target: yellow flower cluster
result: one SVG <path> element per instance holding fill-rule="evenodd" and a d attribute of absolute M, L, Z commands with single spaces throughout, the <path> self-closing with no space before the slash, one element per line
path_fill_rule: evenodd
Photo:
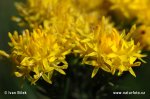
<path fill-rule="evenodd" d="M 63 26 L 64 20 L 68 20 L 66 22 L 70 21 L 71 19 L 67 17 L 69 16 L 70 17 L 71 15 L 72 19 L 75 19 L 80 16 L 81 16 L 81 12 L 82 14 L 86 20 L 87 21 L 91 23 L 97 23 L 98 21 L 102 16 L 107 14 L 106 8 L 107 4 L 108 3 L 104 2 L 105 0 L 67 0 L 44 0 L 44 2 L 41 0 L 27 0 L 26 3 L 21 2 L 17 3 L 19 2 L 16 3 L 16 7 L 21 17 L 18 17 L 14 16 L 13 19 L 15 21 L 21 26 L 30 25 L 28 26 L 34 28 L 39 26 L 40 25 L 50 24 L 54 23 L 51 21 L 56 21 L 55 23 L 63 24 L 60 26 Z M 63 22 L 60 22 L 60 20 L 63 20 Z"/>
<path fill-rule="evenodd" d="M 136 66 L 140 66 L 141 62 L 136 60 L 144 61 L 140 58 L 145 57 L 145 55 L 141 54 L 141 49 L 145 48 L 150 50 L 150 39 L 146 36 L 150 37 L 149 26 L 146 22 L 144 17 L 139 15 L 147 9 L 148 10 L 148 0 L 143 1 L 137 0 L 123 0 L 59 0 L 28 0 L 24 3 L 22 2 L 16 3 L 16 7 L 20 15 L 19 17 L 13 17 L 13 20 L 17 21 L 20 26 L 28 27 L 30 29 L 34 31 L 29 33 L 29 30 L 24 30 L 20 36 L 16 31 L 13 35 L 9 32 L 9 36 L 11 40 L 9 44 L 11 48 L 11 53 L 9 54 L 3 51 L 0 51 L 0 55 L 4 56 L 12 60 L 16 65 L 15 76 L 20 77 L 26 78 L 34 84 L 40 78 L 42 78 L 49 83 L 53 83 L 51 79 L 55 70 L 62 74 L 65 74 L 64 69 L 67 69 L 68 65 L 65 59 L 65 55 L 72 53 L 76 54 L 77 52 L 83 59 L 83 63 L 90 65 L 94 67 L 92 74 L 93 78 L 95 76 L 99 69 L 103 69 L 104 71 L 112 73 L 114 75 L 116 72 L 120 76 L 124 71 L 128 71 L 134 76 L 136 76 L 132 68 L 132 67 Z M 108 22 L 112 19 L 108 16 L 111 10 L 119 10 L 127 17 L 137 17 L 139 22 L 146 25 L 141 26 L 136 29 L 134 25 L 128 34 L 124 32 L 122 33 L 113 26 L 113 22 Z M 104 15 L 109 17 L 104 18 Z M 135 39 L 136 43 L 133 43 Z M 136 12 L 139 11 L 139 14 Z M 141 8 L 139 7 L 141 4 Z"/>
<path fill-rule="evenodd" d="M 68 65 L 66 61 L 65 60 L 65 56 L 69 51 L 64 49 L 64 47 L 59 45 L 62 44 L 58 41 L 57 37 L 58 36 L 51 33 L 45 33 L 41 30 L 39 29 L 35 29 L 37 30 L 32 30 L 34 31 L 30 33 L 28 30 L 23 31 L 23 34 L 19 36 L 17 32 L 14 32 L 13 36 L 10 32 L 9 35 L 11 41 L 9 44 L 12 48 L 12 52 L 10 56 L 11 59 L 15 62 L 17 66 L 17 70 L 15 73 L 17 77 L 24 77 L 26 78 L 34 84 L 37 80 L 41 77 L 46 81 L 49 83 L 52 83 L 51 80 L 52 75 L 54 71 L 55 70 L 61 73 L 61 74 L 65 74 L 65 71 L 64 73 L 63 69 L 67 69 Z M 35 75 L 31 75 L 32 72 Z"/>
<path fill-rule="evenodd" d="M 142 60 L 140 59 L 143 57 L 145 57 L 146 56 L 139 53 L 141 52 L 139 44 L 135 45 L 133 40 L 127 41 L 126 39 L 128 35 L 125 35 L 125 33 L 120 34 L 117 30 L 110 25 L 111 26 L 107 25 L 107 21 L 103 18 L 102 22 L 94 29 L 92 34 L 86 38 L 82 40 L 79 41 L 80 44 L 77 44 L 76 52 L 82 53 L 84 57 L 83 59 L 83 63 L 88 64 L 94 66 L 94 69 L 92 75 L 93 78 L 99 69 L 100 68 L 104 70 L 113 74 L 118 70 L 118 75 L 122 74 L 124 71 L 128 71 L 134 76 L 136 76 L 133 70 L 132 71 L 132 67 L 136 66 L 140 66 L 140 63 L 142 62 L 134 62 L 138 59 Z"/>

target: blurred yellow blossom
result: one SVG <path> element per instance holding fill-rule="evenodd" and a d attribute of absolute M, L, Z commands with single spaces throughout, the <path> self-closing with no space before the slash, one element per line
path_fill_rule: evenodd
<path fill-rule="evenodd" d="M 135 32 L 132 34 L 132 38 L 134 38 L 135 42 L 140 42 L 141 46 L 140 44 L 141 48 L 141 49 L 148 50 L 150 50 L 150 26 L 146 25 L 141 25 L 140 27 L 139 25 L 139 29 L 138 27 Z"/>
<path fill-rule="evenodd" d="M 114 10 L 118 10 L 122 12 L 126 17 L 134 17 L 138 14 L 139 14 L 139 12 L 140 12 L 148 8 L 149 3 L 150 4 L 149 0 L 109 0 L 112 4 L 111 9 Z M 137 14 L 137 10 L 138 12 Z"/>
<path fill-rule="evenodd" d="M 74 3 L 79 12 L 82 13 L 82 14 L 87 22 L 91 23 L 92 24 L 97 24 L 100 20 L 102 16 L 107 15 L 108 11 L 107 10 L 109 9 L 109 5 L 107 0 L 75 0 L 75 3 Z"/>
<path fill-rule="evenodd" d="M 109 0 L 112 4 L 110 8 L 110 9 L 115 11 L 118 12 L 118 16 L 120 16 L 122 14 L 126 17 L 131 19 L 136 18 L 137 18 L 137 23 L 150 24 L 150 16 L 149 18 L 150 14 L 150 8 L 149 10 L 150 1 L 148 0 Z"/>
<path fill-rule="evenodd" d="M 138 19 L 137 18 L 137 23 L 141 23 L 145 25 L 150 25 L 150 16 L 149 18 L 150 14 L 150 8 L 149 7 L 150 3 L 149 2 L 148 7 L 147 9 L 140 12 L 139 13 L 137 17 Z"/>
<path fill-rule="evenodd" d="M 24 77 L 28 79 L 33 84 L 40 78 L 42 77 L 46 82 L 51 83 L 53 82 L 51 80 L 54 70 L 64 75 L 65 74 L 64 69 L 67 69 L 68 65 L 66 61 L 65 60 L 65 55 L 69 53 L 69 52 L 65 47 L 61 46 L 61 42 L 58 41 L 57 35 L 55 35 L 51 33 L 46 33 L 39 29 L 35 29 L 37 30 L 33 30 L 33 32 L 29 32 L 28 30 L 23 31 L 23 34 L 19 36 L 17 32 L 14 32 L 13 36 L 10 32 L 9 35 L 11 41 L 9 44 L 12 49 L 12 51 L 10 55 L 10 59 L 16 64 L 16 70 L 15 75 L 18 77 Z"/>
<path fill-rule="evenodd" d="M 60 26 L 64 26 L 64 22 L 68 23 L 67 22 L 71 19 L 68 19 L 68 15 L 74 17 L 78 15 L 78 12 L 74 10 L 74 7 L 72 3 L 72 0 L 45 0 L 44 2 L 41 0 L 27 0 L 26 3 L 21 2 L 17 2 L 16 5 L 16 7 L 21 17 L 13 17 L 14 20 L 18 22 L 19 22 L 20 25 L 27 23 L 31 28 L 36 27 L 40 26 L 38 25 L 43 25 L 47 24 L 51 25 L 52 24 L 53 26 L 54 21 L 60 25 Z M 64 21 L 65 20 L 67 21 Z"/>
<path fill-rule="evenodd" d="M 41 0 L 28 0 L 24 3 L 25 2 L 18 2 L 16 3 L 16 7 L 19 13 L 20 17 L 13 16 L 12 19 L 16 21 L 20 26 L 29 25 L 29 27 L 34 28 L 32 27 L 37 27 L 40 25 L 53 25 L 53 23 L 56 23 L 61 24 L 63 25 L 58 25 L 62 27 L 68 25 L 69 21 L 74 20 L 79 16 L 81 15 L 85 18 L 87 22 L 94 24 L 99 22 L 102 16 L 107 14 L 107 10 L 105 10 L 109 8 L 109 6 L 105 0 L 66 0 L 45 0 L 44 2 Z M 55 21 L 57 22 L 54 22 Z"/>

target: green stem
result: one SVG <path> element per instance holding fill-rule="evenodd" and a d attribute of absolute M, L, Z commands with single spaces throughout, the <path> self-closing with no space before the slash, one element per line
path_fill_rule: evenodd
<path fill-rule="evenodd" d="M 69 92 L 70 80 L 71 79 L 67 78 L 66 85 L 65 86 L 64 95 L 63 99 L 67 99 L 68 94 Z"/>

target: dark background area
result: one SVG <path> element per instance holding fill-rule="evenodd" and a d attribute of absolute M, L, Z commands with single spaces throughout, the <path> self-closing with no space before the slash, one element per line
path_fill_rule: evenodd
<path fill-rule="evenodd" d="M 20 82 L 13 74 L 12 71 L 12 67 L 10 62 L 4 59 L 1 59 L 0 62 L 0 99 L 41 99 L 41 98 L 34 85 L 30 85 L 29 83 L 24 82 L 24 87 L 22 88 L 21 89 Z M 150 99 L 150 57 L 145 58 L 145 60 L 148 62 L 145 64 L 143 64 L 139 67 L 134 68 L 135 72 L 137 76 L 136 78 L 134 77 L 130 74 L 128 72 L 126 73 L 118 80 L 116 84 L 117 84 L 115 88 L 111 90 L 118 91 L 145 91 L 145 95 L 115 95 L 114 97 L 122 96 L 122 99 Z M 19 29 L 15 22 L 11 21 L 11 16 L 16 15 L 17 15 L 17 12 L 14 5 L 14 0 L 1 0 L 0 3 L 0 50 L 4 50 L 8 52 L 9 53 L 10 49 L 9 51 L 8 41 L 9 43 L 8 32 L 14 33 L 12 32 L 15 30 L 19 30 Z M 27 95 L 4 95 L 4 91 L 16 91 L 19 90 L 26 91 L 27 93 Z M 44 99 L 43 95 L 42 98 L 43 99 Z M 147 53 L 149 52 L 144 52 Z M 149 55 L 150 56 L 150 52 Z"/>

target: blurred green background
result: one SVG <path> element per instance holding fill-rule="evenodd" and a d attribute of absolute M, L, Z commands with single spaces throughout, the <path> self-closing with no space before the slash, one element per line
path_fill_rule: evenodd
<path fill-rule="evenodd" d="M 0 60 L 0 99 L 41 99 L 41 97 L 37 91 L 36 90 L 35 86 L 29 84 L 25 82 L 24 86 L 25 87 L 21 88 L 20 83 L 20 81 L 14 76 L 12 72 L 12 68 L 9 62 L 4 59 Z M 117 91 L 119 90 L 124 91 L 145 91 L 146 94 L 144 95 L 121 95 L 122 99 L 148 99 L 148 98 L 150 99 L 150 57 L 145 58 L 145 59 L 147 62 L 146 64 L 142 64 L 142 66 L 134 69 L 137 76 L 135 79 L 132 75 L 131 75 L 128 73 L 123 76 L 125 77 L 123 77 L 117 81 L 117 87 L 116 87 L 112 90 Z M 15 30 L 19 30 L 19 29 L 15 22 L 11 21 L 11 16 L 16 15 L 17 15 L 17 12 L 14 5 L 14 1 L 12 0 L 1 0 L 0 3 L 0 49 L 9 52 L 9 48 L 8 43 L 9 39 L 8 36 L 8 32 L 12 32 Z M 27 93 L 27 95 L 4 95 L 4 91 L 16 91 L 19 90 L 26 91 Z M 121 97 L 119 96 L 115 95 L 114 97 Z M 43 95 L 42 98 L 43 99 L 44 99 Z M 149 52 L 144 52 L 147 53 Z M 150 52 L 149 55 L 150 56 Z M 107 97 L 105 98 L 107 99 Z"/>

